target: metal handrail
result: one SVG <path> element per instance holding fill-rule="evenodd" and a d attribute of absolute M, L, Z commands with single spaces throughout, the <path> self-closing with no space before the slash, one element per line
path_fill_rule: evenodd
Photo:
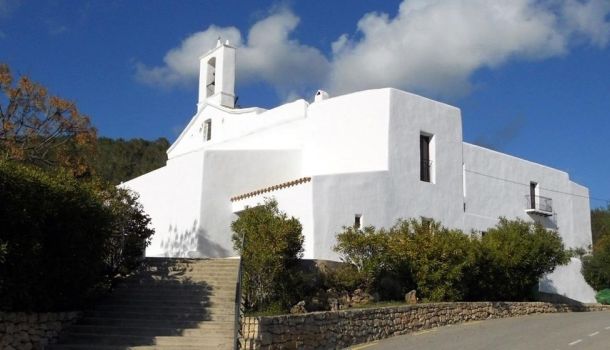
<path fill-rule="evenodd" d="M 241 300 L 242 268 L 242 258 L 240 255 L 240 259 L 238 271 L 238 277 L 236 289 L 235 304 L 235 313 L 234 348 L 236 350 L 240 349 L 240 343 L 239 339 L 241 332 L 241 323 L 242 315 Z"/>
<path fill-rule="evenodd" d="M 553 212 L 552 199 L 547 197 L 541 196 L 533 196 L 533 202 L 531 195 L 525 195 L 526 203 L 526 209 L 538 210 L 551 213 Z"/>
<path fill-rule="evenodd" d="M 240 259 L 239 263 L 236 289 L 235 304 L 234 344 L 234 349 L 239 350 L 241 346 L 239 339 L 240 335 L 242 331 L 242 319 L 243 315 L 242 300 L 242 293 L 243 265 L 243 255 L 245 247 L 245 232 L 242 235 L 242 255 L 238 258 Z"/>

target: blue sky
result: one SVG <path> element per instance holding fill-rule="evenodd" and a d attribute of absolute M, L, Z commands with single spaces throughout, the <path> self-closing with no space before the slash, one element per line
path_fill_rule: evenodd
<path fill-rule="evenodd" d="M 315 90 L 322 87 L 335 95 L 368 88 L 390 86 L 410 91 L 457 106 L 462 110 L 465 140 L 569 172 L 572 179 L 590 188 L 592 197 L 610 200 L 610 0 L 515 0 L 495 3 L 483 0 L 329 1 L 95 1 L 54 1 L 0 0 L 0 62 L 7 62 L 15 73 L 25 74 L 49 87 L 51 92 L 76 101 L 81 111 L 89 115 L 102 136 L 152 139 L 163 136 L 173 140 L 196 111 L 196 57 L 209 49 L 219 34 L 239 47 L 237 92 L 240 105 L 270 107 L 301 97 L 311 99 Z M 593 199 L 592 207 L 605 206 L 607 202 Z"/>

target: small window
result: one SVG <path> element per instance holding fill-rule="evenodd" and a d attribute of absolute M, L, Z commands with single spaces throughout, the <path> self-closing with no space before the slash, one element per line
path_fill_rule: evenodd
<path fill-rule="evenodd" d="M 530 181 L 530 208 L 528 209 L 537 209 L 536 200 L 538 196 L 538 183 L 532 181 L 531 183 Z"/>
<path fill-rule="evenodd" d="M 212 128 L 212 123 L 211 119 L 207 119 L 204 123 L 203 132 L 204 141 L 208 141 L 211 140 Z"/>
<path fill-rule="evenodd" d="M 420 180 L 426 182 L 431 182 L 431 169 L 432 163 L 430 151 L 431 137 L 432 136 L 428 135 L 420 134 Z"/>
<path fill-rule="evenodd" d="M 362 227 L 362 214 L 355 214 L 354 223 L 354 228 L 359 229 Z"/>
<path fill-rule="evenodd" d="M 422 215 L 421 220 L 422 226 L 427 227 L 431 227 L 433 220 L 433 219 L 427 217 L 423 217 Z"/>

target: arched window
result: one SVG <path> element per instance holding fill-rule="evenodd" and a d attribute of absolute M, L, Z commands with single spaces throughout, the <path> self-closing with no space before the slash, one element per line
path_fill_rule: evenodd
<path fill-rule="evenodd" d="M 215 78 L 215 69 L 216 59 L 217 58 L 213 57 L 207 62 L 207 69 L 206 90 L 206 97 L 208 97 L 212 96 L 215 92 L 215 85 L 216 87 Z"/>

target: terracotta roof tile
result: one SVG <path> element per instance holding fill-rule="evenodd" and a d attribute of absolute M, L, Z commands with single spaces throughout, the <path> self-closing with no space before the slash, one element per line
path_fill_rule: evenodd
<path fill-rule="evenodd" d="M 311 177 L 304 177 L 290 181 L 267 187 L 250 192 L 235 196 L 230 198 L 231 202 L 242 200 L 247 198 L 256 196 L 261 194 L 278 190 L 306 183 L 311 181 Z"/>

